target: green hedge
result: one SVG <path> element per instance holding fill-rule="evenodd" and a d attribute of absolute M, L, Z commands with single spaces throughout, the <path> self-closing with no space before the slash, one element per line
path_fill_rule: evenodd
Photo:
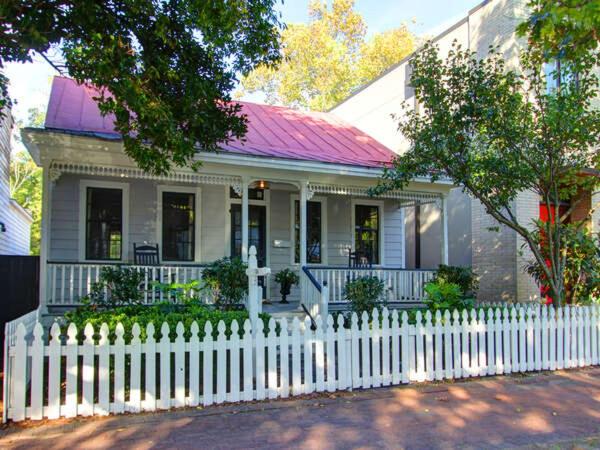
<path fill-rule="evenodd" d="M 198 322 L 200 339 L 204 337 L 204 329 L 206 322 L 211 322 L 213 329 L 213 337 L 218 336 L 217 325 L 222 320 L 225 324 L 227 337 L 231 334 L 230 325 L 236 319 L 241 330 L 239 335 L 243 335 L 244 321 L 250 317 L 246 310 L 237 310 L 221 311 L 206 305 L 192 303 L 183 305 L 165 302 L 151 305 L 130 305 L 118 307 L 111 309 L 102 309 L 92 306 L 85 306 L 65 314 L 63 326 L 64 333 L 69 323 L 74 323 L 77 327 L 79 340 L 83 341 L 85 324 L 90 323 L 94 328 L 96 338 L 98 338 L 101 323 L 107 323 L 110 333 L 109 338 L 112 342 L 115 337 L 115 329 L 118 323 L 122 323 L 125 330 L 125 341 L 130 342 L 132 326 L 137 322 L 141 328 L 141 338 L 143 342 L 146 338 L 146 326 L 152 322 L 155 328 L 154 339 L 159 340 L 161 336 L 161 329 L 163 322 L 168 322 L 171 340 L 176 337 L 176 327 L 179 322 L 184 324 L 186 340 L 190 337 L 190 327 L 194 321 Z M 270 318 L 269 314 L 264 313 L 259 316 L 263 319 L 265 331 L 268 332 L 268 322 Z"/>

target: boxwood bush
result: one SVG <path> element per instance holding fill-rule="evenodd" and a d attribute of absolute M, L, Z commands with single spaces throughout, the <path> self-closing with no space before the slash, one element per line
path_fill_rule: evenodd
<path fill-rule="evenodd" d="M 87 305 L 66 313 L 61 324 L 65 333 L 69 323 L 74 323 L 77 327 L 80 342 L 84 339 L 84 328 L 89 322 L 94 328 L 97 339 L 102 322 L 108 325 L 110 333 L 109 338 L 112 342 L 115 337 L 115 330 L 118 323 L 122 323 L 125 330 L 125 342 L 129 342 L 131 338 L 131 331 L 134 324 L 138 323 L 141 328 L 141 338 L 143 342 L 146 338 L 146 326 L 152 322 L 155 328 L 154 338 L 158 341 L 161 337 L 161 329 L 163 322 L 168 322 L 171 340 L 176 338 L 176 327 L 179 322 L 184 324 L 186 340 L 191 336 L 190 327 L 194 321 L 198 322 L 200 339 L 204 337 L 204 329 L 206 322 L 211 322 L 213 329 L 213 337 L 218 337 L 217 325 L 222 320 L 225 324 L 227 337 L 231 334 L 231 323 L 236 319 L 240 328 L 240 336 L 244 335 L 243 327 L 245 320 L 249 318 L 248 311 L 242 310 L 222 311 L 206 305 L 190 302 L 183 304 L 176 304 L 168 302 L 163 302 L 151 305 L 130 305 L 107 309 Z M 268 332 L 268 322 L 271 316 L 263 312 L 260 316 L 264 324 L 265 332 Z"/>

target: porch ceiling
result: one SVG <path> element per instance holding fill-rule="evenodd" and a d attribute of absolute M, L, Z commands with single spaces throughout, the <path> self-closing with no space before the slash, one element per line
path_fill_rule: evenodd
<path fill-rule="evenodd" d="M 132 179 L 149 179 L 163 181 L 170 181 L 179 183 L 225 185 L 231 186 L 237 192 L 241 192 L 243 177 L 232 175 L 174 171 L 166 175 L 154 175 L 135 167 L 127 167 L 54 161 L 50 166 L 50 180 L 58 180 L 62 173 L 69 173 Z M 396 190 L 381 194 L 378 198 L 398 199 L 402 208 L 421 204 L 438 203 L 443 194 L 435 192 L 402 191 Z M 360 197 L 369 197 L 368 186 L 355 186 L 331 183 L 332 184 L 308 182 L 309 197 L 315 194 L 321 194 L 340 195 Z M 291 179 L 288 183 L 295 184 Z"/>

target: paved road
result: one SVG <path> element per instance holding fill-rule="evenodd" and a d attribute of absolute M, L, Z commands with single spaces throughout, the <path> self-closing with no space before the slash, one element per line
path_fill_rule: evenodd
<path fill-rule="evenodd" d="M 244 448 L 312 448 L 316 449 L 369 448 L 444 449 L 449 448 L 546 448 L 552 444 L 553 448 L 600 448 L 600 368 L 522 376 L 490 378 L 475 381 L 386 388 L 301 399 L 168 412 L 49 423 L 33 426 L 10 425 L 0 432 L 0 448 L 34 449 L 113 448 L 153 449 L 162 448 L 214 448 L 225 449 Z"/>

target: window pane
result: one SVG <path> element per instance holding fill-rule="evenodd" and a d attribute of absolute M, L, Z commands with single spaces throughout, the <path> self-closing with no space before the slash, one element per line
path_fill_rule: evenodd
<path fill-rule="evenodd" d="M 307 263 L 318 264 L 322 262 L 322 251 L 321 240 L 322 242 L 321 229 L 322 218 L 321 211 L 321 202 L 307 202 Z M 294 204 L 294 242 L 295 262 L 299 264 L 300 258 L 300 219 L 299 202 L 297 199 Z"/>
<path fill-rule="evenodd" d="M 264 189 L 257 189 L 251 188 L 249 189 L 248 190 L 248 196 L 249 200 L 264 200 Z M 236 199 L 240 199 L 242 197 L 236 193 L 233 189 L 234 188 L 230 188 L 230 198 Z"/>
<path fill-rule="evenodd" d="M 355 250 L 364 255 L 374 264 L 379 264 L 379 207 L 371 205 L 355 205 Z"/>
<path fill-rule="evenodd" d="M 95 260 L 117 260 L 121 259 L 122 249 L 122 190 L 118 189 L 98 188 L 88 187 L 86 194 L 86 259 Z"/>
<path fill-rule="evenodd" d="M 162 201 L 163 206 L 162 217 L 162 254 L 163 260 L 184 261 L 194 261 L 195 235 L 195 194 L 185 193 L 163 192 Z"/>

